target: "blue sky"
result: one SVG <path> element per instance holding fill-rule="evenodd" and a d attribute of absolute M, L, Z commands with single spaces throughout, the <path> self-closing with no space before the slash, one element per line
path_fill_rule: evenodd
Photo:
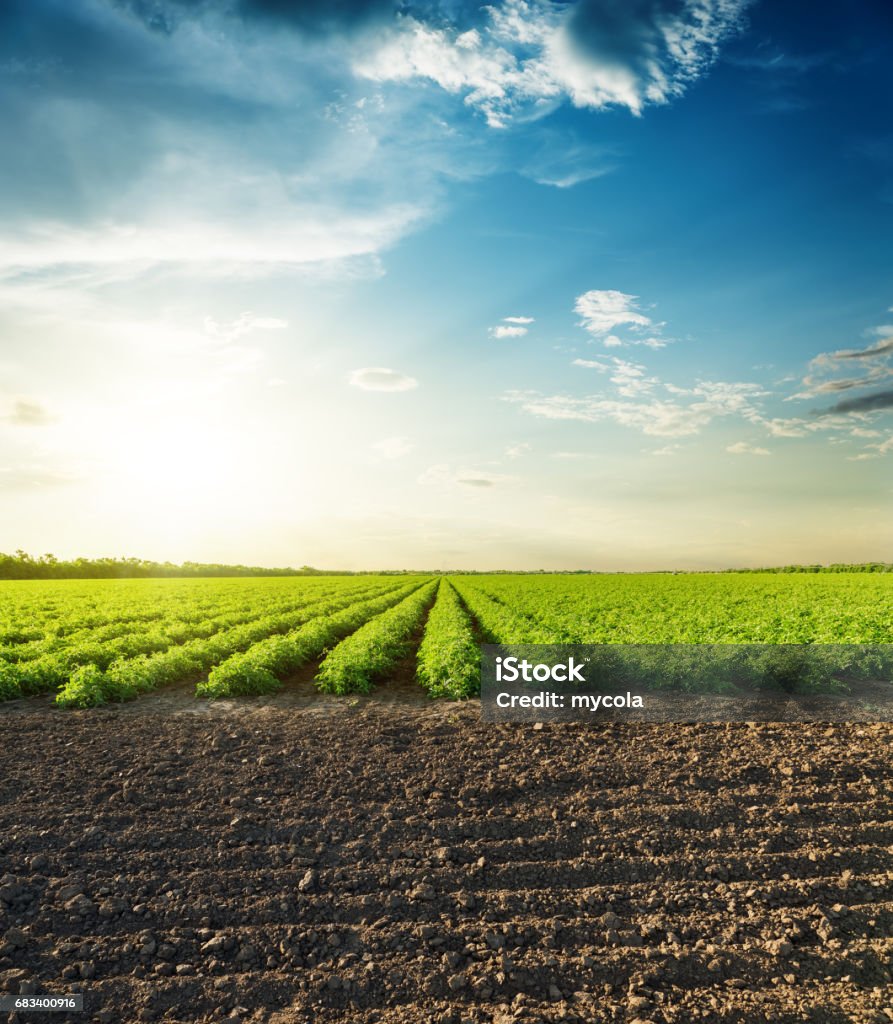
<path fill-rule="evenodd" d="M 5 4 L 0 15 L 0 125 L 7 142 L 0 165 L 0 526 L 6 549 L 350 567 L 687 568 L 889 558 L 890 462 L 893 457 L 893 89 L 889 74 L 893 16 L 882 2 L 833 5 L 748 3 L 743 0 L 511 0 L 498 4 L 257 0 L 30 0 Z"/>

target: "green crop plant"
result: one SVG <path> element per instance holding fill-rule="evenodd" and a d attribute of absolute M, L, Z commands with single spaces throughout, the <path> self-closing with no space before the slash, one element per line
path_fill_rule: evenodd
<path fill-rule="evenodd" d="M 367 623 L 336 646 L 323 661 L 316 678 L 319 689 L 332 693 L 368 692 L 377 680 L 390 671 L 411 649 L 411 639 L 438 587 L 438 581 L 431 581 L 412 593 L 397 605 Z"/>
<path fill-rule="evenodd" d="M 426 624 L 424 635 L 417 654 L 417 677 L 420 683 L 432 697 L 467 698 L 478 693 L 480 689 L 480 656 L 471 621 L 453 585 L 443 579 Z"/>

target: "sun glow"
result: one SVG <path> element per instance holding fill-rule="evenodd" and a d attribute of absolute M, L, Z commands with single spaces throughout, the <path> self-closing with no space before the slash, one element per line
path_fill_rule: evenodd
<path fill-rule="evenodd" d="M 228 456 L 226 439 L 209 424 L 200 420 L 183 418 L 171 419 L 163 415 L 123 430 L 112 439 L 111 467 L 116 487 L 123 495 L 142 500 L 157 501 L 190 507 L 218 501 L 229 490 L 234 490 L 235 481 L 231 478 L 232 452 Z"/>
<path fill-rule="evenodd" d="M 197 410 L 189 414 L 174 415 L 168 410 L 155 410 L 127 419 L 104 432 L 97 445 L 99 515 L 106 520 L 109 514 L 129 524 L 129 530 L 147 542 L 179 550 L 244 517 L 251 507 L 251 464 L 247 447 L 233 426 L 223 422 L 219 413 L 212 416 Z"/>

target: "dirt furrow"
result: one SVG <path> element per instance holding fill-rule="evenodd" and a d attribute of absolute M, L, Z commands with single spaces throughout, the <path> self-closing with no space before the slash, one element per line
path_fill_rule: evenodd
<path fill-rule="evenodd" d="M 173 714 L 161 698 L 140 713 L 118 708 L 62 716 L 18 713 L 0 717 L 0 859 L 0 984 L 8 991 L 84 991 L 89 1021 L 121 1021 L 406 1024 L 502 1024 L 558 1021 L 667 1024 L 689 1020 L 889 1023 L 893 957 L 893 729 L 890 725 L 499 727 L 481 725 L 474 704 L 457 708 L 398 698 L 387 704 L 337 699 L 304 708 L 246 701 L 206 714 Z"/>

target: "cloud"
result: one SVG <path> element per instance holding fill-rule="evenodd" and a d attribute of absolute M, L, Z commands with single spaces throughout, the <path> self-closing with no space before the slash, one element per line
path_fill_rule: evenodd
<path fill-rule="evenodd" d="M 563 395 L 545 396 L 510 392 L 505 396 L 507 400 L 519 403 L 525 411 L 542 418 L 556 420 L 572 420 L 594 423 L 610 420 L 624 426 L 639 430 L 647 435 L 675 437 L 696 434 L 714 418 L 714 411 L 706 407 L 685 407 L 676 403 L 661 401 L 642 403 L 624 402 L 592 396 L 580 398 Z"/>
<path fill-rule="evenodd" d="M 870 412 L 893 408 L 893 390 L 888 389 L 883 391 L 844 400 L 826 409 L 817 411 L 816 415 L 822 416 Z"/>
<path fill-rule="evenodd" d="M 488 488 L 494 486 L 495 481 L 488 477 L 473 476 L 471 477 L 457 477 L 456 481 L 459 485 L 480 488 Z"/>
<path fill-rule="evenodd" d="M 610 364 L 595 360 L 589 360 L 578 358 L 572 361 L 571 365 L 577 366 L 588 369 L 593 369 L 599 372 L 607 372 L 610 368 Z"/>
<path fill-rule="evenodd" d="M 91 267 L 134 277 L 157 265 L 255 274 L 280 268 L 342 267 L 354 273 L 358 262 L 374 274 L 378 255 L 426 221 L 438 207 L 444 178 L 475 176 L 472 142 L 447 139 L 443 128 L 409 102 L 384 104 L 349 72 L 353 43 L 280 31 L 276 19 L 318 21 L 364 19 L 358 4 L 274 2 L 246 6 L 240 1 L 103 0 L 59 5 L 51 0 L 13 4 L 0 39 L 0 67 L 11 56 L 33 71 L 4 78 L 4 102 L 0 120 L 10 156 L 0 167 L 0 272 L 5 276 Z M 337 87 L 355 116 L 349 125 L 323 114 Z M 392 171 L 396 164 L 404 169 L 398 184 Z"/>
<path fill-rule="evenodd" d="M 432 465 L 419 476 L 419 483 L 426 486 L 433 486 L 441 488 L 451 488 L 457 486 L 475 489 L 487 489 L 513 479 L 509 476 L 474 469 L 462 468 L 457 469 L 446 463 Z"/>
<path fill-rule="evenodd" d="M 854 349 L 840 349 L 819 354 L 810 361 L 809 372 L 802 380 L 803 390 L 791 395 L 788 400 L 803 400 L 826 394 L 832 394 L 875 386 L 893 377 L 893 366 L 890 361 L 893 356 L 893 336 L 886 336 L 890 330 L 889 325 L 883 325 L 869 333 L 882 334 L 881 340 L 864 348 Z M 839 376 L 847 364 L 851 366 L 855 361 L 862 376 Z"/>
<path fill-rule="evenodd" d="M 708 70 L 725 38 L 738 29 L 747 0 L 584 0 L 560 4 L 537 0 L 505 0 L 500 4 L 484 8 L 487 17 L 470 26 L 467 18 L 448 23 L 426 18 L 425 7 L 409 5 L 409 13 L 355 64 L 357 73 L 376 81 L 431 80 L 447 92 L 463 96 L 465 104 L 481 112 L 492 127 L 504 127 L 512 118 L 536 116 L 569 99 L 574 106 L 595 109 L 620 106 L 638 115 L 646 105 L 667 103 Z M 459 6 L 460 12 L 478 13 L 477 5 Z"/>
<path fill-rule="evenodd" d="M 616 385 L 618 393 L 626 397 L 634 397 L 640 394 L 651 392 L 659 381 L 653 377 L 644 377 L 645 367 L 617 357 L 612 357 L 614 368 L 610 379 L 612 383 Z"/>
<path fill-rule="evenodd" d="M 645 377 L 643 367 L 616 358 L 611 380 L 620 398 L 597 395 L 578 397 L 563 394 L 547 396 L 534 391 L 510 391 L 503 395 L 504 400 L 518 404 L 527 412 L 540 418 L 595 423 L 610 421 L 650 436 L 678 437 L 695 435 L 717 418 L 736 415 L 748 420 L 761 415 L 752 402 L 766 393 L 758 386 L 750 383 L 701 381 L 693 388 L 685 389 L 662 384 L 655 378 Z M 678 397 L 670 400 L 652 394 L 660 387 Z"/>
<path fill-rule="evenodd" d="M 245 265 L 273 267 L 335 262 L 374 255 L 406 233 L 421 218 L 421 209 L 399 204 L 372 212 L 352 214 L 347 211 L 286 203 L 275 212 L 271 210 L 246 218 L 233 213 L 240 206 L 236 201 L 231 209 L 221 209 L 219 219 L 199 220 L 192 211 L 167 222 L 163 214 L 150 223 L 145 214 L 83 227 L 56 222 L 35 222 L 16 231 L 10 229 L 0 243 L 0 271 L 5 275 L 45 268 L 94 265 L 113 267 L 121 276 L 128 267 L 132 273 L 141 273 L 154 264 L 175 264 L 211 268 L 224 266 L 232 270 Z"/>
<path fill-rule="evenodd" d="M 401 392 L 412 390 L 418 386 L 418 381 L 414 378 L 408 376 L 388 368 L 374 367 L 376 368 L 362 368 L 353 371 L 350 376 L 350 385 L 368 391 Z"/>
<path fill-rule="evenodd" d="M 626 97 L 626 105 L 636 112 L 647 102 L 659 103 L 681 93 L 686 85 L 703 73 L 716 56 L 719 43 L 739 27 L 745 4 L 718 0 L 583 0 L 572 7 L 564 27 L 571 47 L 583 60 L 590 77 L 581 87 L 582 96 L 590 98 L 588 105 L 600 105 L 600 101 L 622 102 L 621 97 Z"/>
<path fill-rule="evenodd" d="M 288 321 L 274 317 L 257 316 L 251 312 L 245 311 L 237 319 L 222 325 L 209 316 L 204 318 L 204 330 L 209 336 L 230 342 L 236 340 L 246 334 L 259 330 L 280 330 L 288 327 Z"/>
<path fill-rule="evenodd" d="M 619 326 L 631 326 L 635 328 L 651 326 L 652 320 L 636 309 L 637 296 L 631 295 L 615 290 L 590 290 L 577 297 L 574 308 L 575 312 L 581 316 L 581 325 L 590 333 L 596 336 L 606 335 Z"/>
<path fill-rule="evenodd" d="M 14 399 L 12 410 L 3 418 L 17 426 L 36 427 L 48 425 L 54 418 L 44 406 L 36 400 L 24 398 Z"/>
<path fill-rule="evenodd" d="M 37 466 L 32 467 L 0 467 L 0 491 L 10 491 L 39 490 L 51 487 L 62 486 L 72 483 L 77 482 L 77 478 L 70 474 Z"/>
<path fill-rule="evenodd" d="M 502 318 L 504 322 L 512 324 L 528 325 L 534 322 L 534 318 L 526 316 L 509 316 Z"/>
<path fill-rule="evenodd" d="M 771 436 L 776 437 L 799 438 L 807 435 L 809 425 L 807 421 L 797 418 L 765 418 L 759 415 L 748 416 L 751 422 L 763 426 Z"/>
<path fill-rule="evenodd" d="M 587 369 L 593 369 L 601 373 L 610 372 L 610 380 L 616 387 L 618 394 L 628 397 L 633 397 L 639 394 L 650 392 L 660 383 L 656 377 L 645 377 L 645 366 L 617 357 L 610 357 L 610 361 L 606 362 L 599 360 L 574 359 L 571 365 Z"/>
<path fill-rule="evenodd" d="M 488 332 L 491 337 L 498 339 L 513 338 L 522 337 L 528 333 L 528 327 L 512 325 L 497 325 L 499 326 L 490 327 Z"/>
<path fill-rule="evenodd" d="M 893 377 L 893 368 L 883 367 L 873 367 L 865 376 L 858 378 L 851 378 L 835 379 L 823 382 L 814 386 L 812 391 L 801 397 L 813 397 L 817 395 L 840 392 L 872 386 L 882 380 Z"/>
<path fill-rule="evenodd" d="M 893 354 L 893 336 L 885 338 L 876 344 L 863 349 L 850 349 L 838 350 L 827 355 L 827 358 L 835 360 L 858 359 L 873 359 L 884 355 Z M 891 329 L 886 325 L 875 330 L 886 332 Z"/>
<path fill-rule="evenodd" d="M 821 52 L 811 53 L 787 53 L 764 42 L 760 47 L 762 51 L 725 57 L 724 62 L 734 66 L 772 72 L 803 74 L 828 63 L 834 54 Z"/>
<path fill-rule="evenodd" d="M 769 450 L 743 441 L 739 441 L 727 446 L 726 451 L 732 454 L 739 455 L 746 455 L 767 456 L 771 454 Z"/>
<path fill-rule="evenodd" d="M 505 450 L 505 454 L 507 458 L 514 459 L 521 457 L 527 454 L 532 450 L 532 446 L 526 442 L 519 442 L 508 446 Z"/>
<path fill-rule="evenodd" d="M 399 459 L 407 455 L 413 451 L 415 446 L 405 437 L 399 436 L 382 439 L 382 440 L 372 443 L 371 447 L 378 455 L 387 460 L 394 460 Z"/>
<path fill-rule="evenodd" d="M 602 144 L 595 144 L 566 131 L 562 132 L 543 127 L 538 130 L 537 137 L 541 140 L 534 152 L 525 158 L 518 172 L 538 184 L 565 189 L 608 175 L 617 169 L 620 153 L 616 147 Z"/>
<path fill-rule="evenodd" d="M 833 52 L 793 53 L 782 51 L 768 39 L 759 43 L 751 52 L 724 56 L 724 62 L 736 67 L 757 72 L 749 77 L 749 84 L 758 103 L 758 108 L 770 113 L 786 113 L 804 110 L 813 104 L 808 88 L 801 80 L 806 75 L 818 68 L 832 64 L 834 59 Z"/>

